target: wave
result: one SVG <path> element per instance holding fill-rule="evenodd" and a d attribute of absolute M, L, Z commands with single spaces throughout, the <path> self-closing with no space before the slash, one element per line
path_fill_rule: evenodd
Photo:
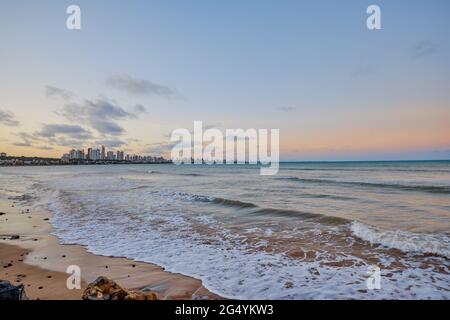
<path fill-rule="evenodd" d="M 272 216 L 294 218 L 308 220 L 315 220 L 316 222 L 330 224 L 337 224 L 350 223 L 351 220 L 343 218 L 315 213 L 306 212 L 298 210 L 281 209 L 271 208 L 263 208 L 254 203 L 209 196 L 194 194 L 179 192 L 167 194 L 172 198 L 190 201 L 203 202 L 222 206 L 233 207 L 239 209 L 246 210 L 242 213 L 251 215 L 260 216 L 268 215 Z"/>
<path fill-rule="evenodd" d="M 291 218 L 299 218 L 305 220 L 312 220 L 320 223 L 329 224 L 345 224 L 350 223 L 350 220 L 341 217 L 329 216 L 321 214 L 302 211 L 296 210 L 276 209 L 272 208 L 262 208 L 249 212 L 250 214 L 263 216 L 266 215 L 282 217 Z"/>
<path fill-rule="evenodd" d="M 450 258 L 450 238 L 443 234 L 422 234 L 396 230 L 385 230 L 363 224 L 359 222 L 353 221 L 350 227 L 350 229 L 353 235 L 374 245 L 381 245 L 385 247 L 398 249 L 404 252 L 439 255 L 448 259 Z"/>
<path fill-rule="evenodd" d="M 299 194 L 303 197 L 311 198 L 324 199 L 341 200 L 345 201 L 350 200 L 354 201 L 355 200 L 360 200 L 360 199 L 355 197 L 341 196 L 329 194 L 322 194 L 304 193 Z"/>
<path fill-rule="evenodd" d="M 145 173 L 150 174 L 166 174 L 170 175 L 185 176 L 197 177 L 200 176 L 205 176 L 204 174 L 196 173 L 180 173 L 168 172 L 164 172 L 153 170 L 149 170 Z"/>
<path fill-rule="evenodd" d="M 233 207 L 240 208 L 254 208 L 258 206 L 253 203 L 249 202 L 245 202 L 237 200 L 232 200 L 218 197 L 214 197 L 194 194 L 179 192 L 175 193 L 169 193 L 169 196 L 176 198 L 180 198 L 183 200 L 202 202 L 215 204 L 223 206 Z"/>
<path fill-rule="evenodd" d="M 200 176 L 204 176 L 203 174 L 193 173 L 180 173 L 176 175 L 188 176 L 195 177 Z"/>
<path fill-rule="evenodd" d="M 258 207 L 256 204 L 247 202 L 244 202 L 236 200 L 232 200 L 221 198 L 214 198 L 211 202 L 215 204 L 216 204 L 233 207 L 244 208 L 253 208 Z"/>
<path fill-rule="evenodd" d="M 360 181 L 343 181 L 323 179 L 300 178 L 296 177 L 281 177 L 277 180 L 286 180 L 302 182 L 308 183 L 325 184 L 331 184 L 338 185 L 370 187 L 379 188 L 386 188 L 407 191 L 424 192 L 446 194 L 450 194 L 450 186 L 416 185 L 410 185 L 387 183 L 364 182 Z"/>

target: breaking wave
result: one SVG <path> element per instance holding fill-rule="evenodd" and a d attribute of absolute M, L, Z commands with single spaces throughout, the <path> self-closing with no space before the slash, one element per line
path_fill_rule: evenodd
<path fill-rule="evenodd" d="M 422 234 L 396 230 L 385 230 L 366 225 L 362 223 L 354 221 L 351 225 L 351 230 L 354 235 L 374 245 L 381 245 L 385 247 L 398 249 L 404 252 L 439 255 L 448 259 L 450 258 L 450 238 L 443 234 Z"/>

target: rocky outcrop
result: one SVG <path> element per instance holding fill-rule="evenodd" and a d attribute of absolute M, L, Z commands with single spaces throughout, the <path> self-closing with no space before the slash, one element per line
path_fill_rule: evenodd
<path fill-rule="evenodd" d="M 24 287 L 22 284 L 17 286 L 12 285 L 10 282 L 0 280 L 0 300 L 27 300 L 25 292 Z"/>
<path fill-rule="evenodd" d="M 129 293 L 126 291 L 115 282 L 105 277 L 98 277 L 94 282 L 90 283 L 86 289 L 83 294 L 82 299 L 87 300 L 123 300 Z"/>
<path fill-rule="evenodd" d="M 84 292 L 82 298 L 84 300 L 158 300 L 157 294 L 153 292 L 135 292 L 127 291 L 120 286 L 112 280 L 102 276 L 97 278 L 94 282 L 90 283 Z"/>

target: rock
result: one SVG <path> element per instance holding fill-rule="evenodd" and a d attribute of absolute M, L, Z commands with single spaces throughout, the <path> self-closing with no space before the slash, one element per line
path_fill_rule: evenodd
<path fill-rule="evenodd" d="M 18 235 L 0 235 L 0 238 L 1 236 L 3 240 L 16 240 L 20 238 L 20 236 Z"/>
<path fill-rule="evenodd" d="M 82 298 L 84 300 L 123 300 L 129 294 L 115 282 L 105 277 L 102 276 L 97 278 L 94 282 L 90 283 L 84 292 Z"/>
<path fill-rule="evenodd" d="M 320 276 L 320 272 L 316 269 L 318 268 L 311 267 L 313 268 L 309 268 L 309 269 L 308 271 L 312 274 L 310 275 Z"/>
<path fill-rule="evenodd" d="M 112 280 L 102 276 L 97 278 L 94 282 L 90 283 L 84 292 L 82 298 L 84 300 L 158 300 L 157 294 L 153 292 L 129 292 L 124 289 Z"/>
<path fill-rule="evenodd" d="M 288 252 L 288 254 L 290 257 L 297 258 L 304 258 L 305 256 L 305 254 L 303 250 L 299 249 L 300 250 L 295 250 Z"/>
<path fill-rule="evenodd" d="M 0 216 L 5 215 L 7 213 L 1 212 L 0 211 Z"/>
<path fill-rule="evenodd" d="M 143 293 L 129 292 L 127 296 L 123 299 L 126 300 L 158 300 L 158 297 L 156 293 L 152 292 L 147 293 Z"/>
<path fill-rule="evenodd" d="M 21 284 L 17 286 L 12 285 L 10 282 L 0 280 L 0 300 L 27 300 L 24 288 L 25 287 Z"/>

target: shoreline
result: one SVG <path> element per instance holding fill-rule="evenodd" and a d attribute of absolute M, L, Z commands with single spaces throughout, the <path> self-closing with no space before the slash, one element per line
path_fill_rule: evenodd
<path fill-rule="evenodd" d="M 59 243 L 59 239 L 50 233 L 54 230 L 49 221 L 52 215 L 48 212 L 32 211 L 28 212 L 15 206 L 13 201 L 0 200 L 0 220 L 0 279 L 10 281 L 13 285 L 24 284 L 28 299 L 47 299 L 51 300 L 80 299 L 86 286 L 100 276 L 105 276 L 113 280 L 127 290 L 140 291 L 152 291 L 158 294 L 160 300 L 223 299 L 206 289 L 200 280 L 180 274 L 168 272 L 161 267 L 154 264 L 134 261 L 127 258 L 102 256 L 91 253 L 85 247 L 78 245 L 64 245 Z M 81 289 L 68 290 L 66 286 L 66 280 L 71 275 L 65 272 L 70 265 L 76 265 L 80 267 L 82 280 Z M 19 235 L 18 239 L 10 238 Z"/>

